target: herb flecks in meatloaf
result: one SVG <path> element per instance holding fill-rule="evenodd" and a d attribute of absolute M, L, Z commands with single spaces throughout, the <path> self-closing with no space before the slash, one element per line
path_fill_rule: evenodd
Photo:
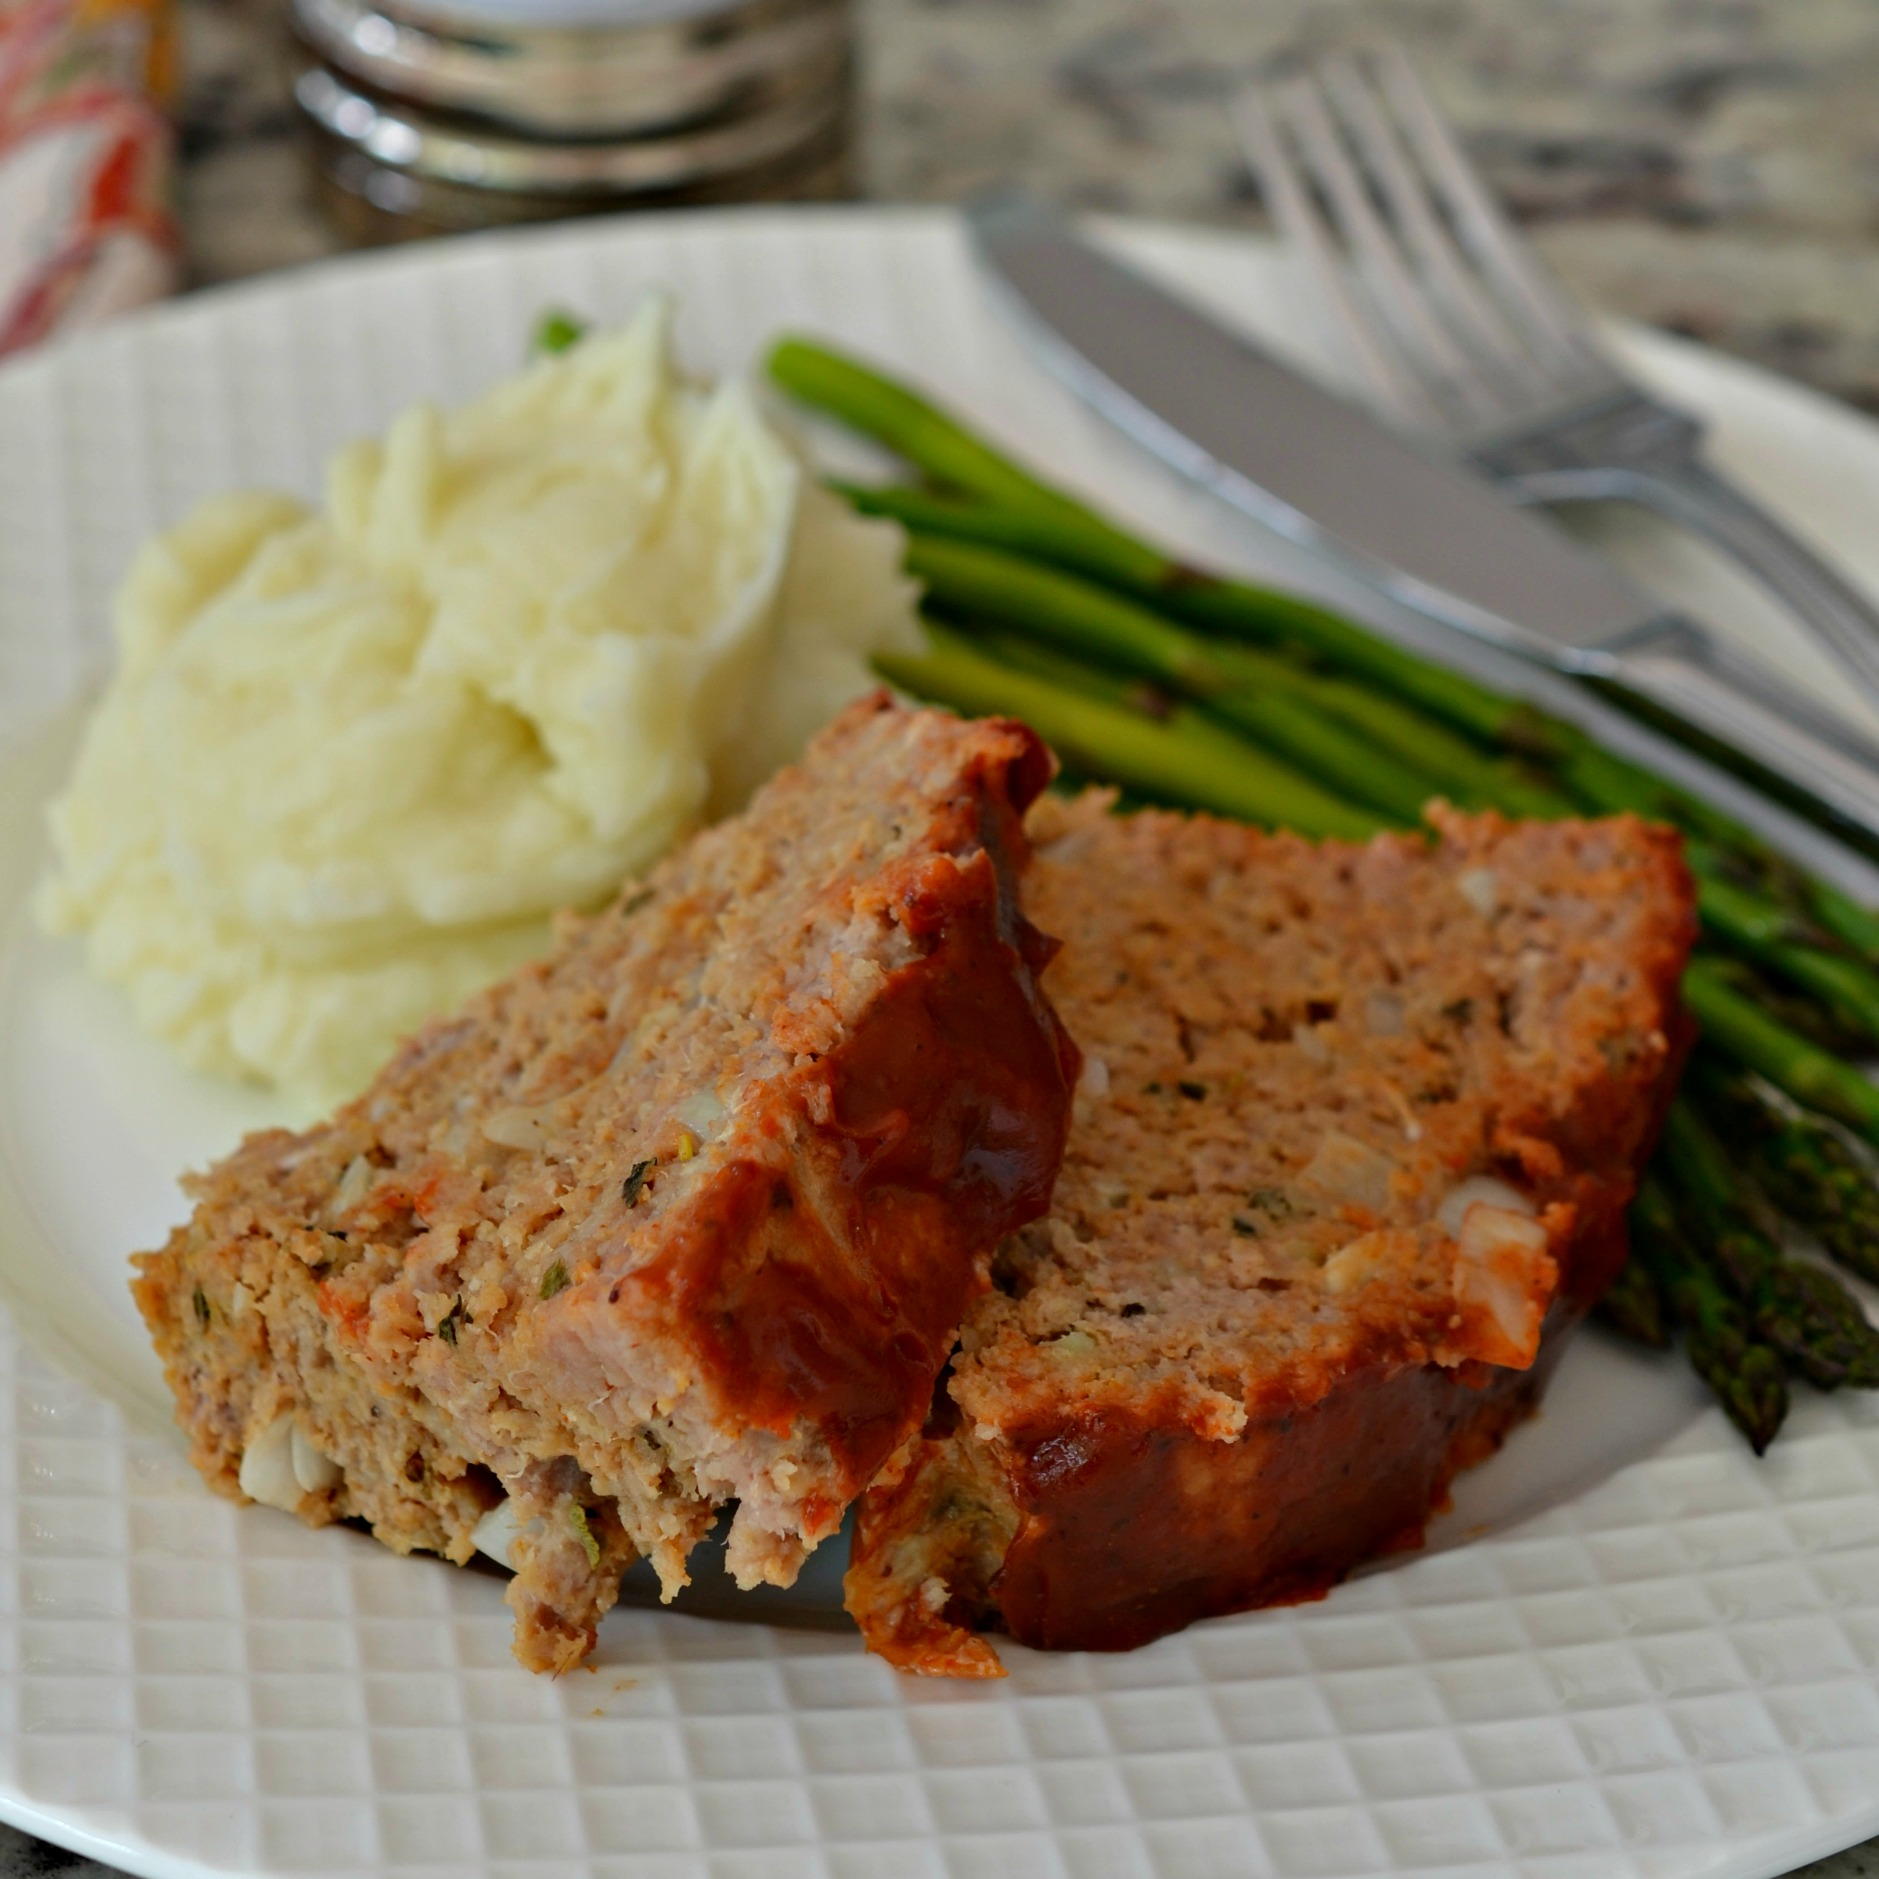
<path fill-rule="evenodd" d="M 1042 1647 L 1127 1648 L 1207 1614 L 1319 1594 L 1366 1556 L 1416 1540 L 1455 1468 L 1483 1454 L 1533 1401 L 1561 1340 L 1623 1259 L 1622 1218 L 1683 1042 L 1675 991 L 1693 931 L 1692 901 L 1674 835 L 1631 820 L 1539 825 L 1438 813 L 1437 836 L 1318 846 L 1204 818 L 1111 815 L 1101 795 L 1038 805 L 1026 907 L 1066 943 L 1044 982 L 1086 1060 L 1053 1211 L 1001 1249 L 992 1290 L 972 1310 L 933 1421 L 862 1501 L 847 1598 L 873 1647 L 904 1667 L 942 1674 L 998 1674 L 982 1624 Z"/>
<path fill-rule="evenodd" d="M 412 1037 L 363 1096 L 308 1133 L 264 1132 L 191 1185 L 196 1213 L 161 1252 L 140 1256 L 134 1290 L 164 1362 L 196 1465 L 220 1492 L 271 1502 L 314 1524 L 358 1516 L 389 1546 L 465 1560 L 478 1545 L 513 1564 L 518 1656 L 537 1669 L 579 1662 L 635 1553 L 650 1556 L 669 1595 L 719 1506 L 736 1501 L 728 1563 L 741 1583 L 784 1582 L 926 1412 L 936 1377 L 994 1244 L 1046 1207 L 1067 1124 L 1076 1059 L 1032 977 L 1049 949 L 1019 915 L 1014 886 L 1027 854 L 1020 816 L 1048 777 L 1048 756 L 1023 727 L 899 709 L 882 697 L 852 707 L 740 817 L 705 832 L 596 917 L 569 920 L 553 954 Z"/>

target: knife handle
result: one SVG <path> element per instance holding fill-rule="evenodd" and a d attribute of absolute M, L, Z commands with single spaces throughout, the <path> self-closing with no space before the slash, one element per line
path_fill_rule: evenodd
<path fill-rule="evenodd" d="M 1616 659 L 1608 676 L 1785 777 L 1851 821 L 1879 833 L 1879 744 L 1782 678 L 1776 669 L 1723 643 L 1692 624 Z"/>

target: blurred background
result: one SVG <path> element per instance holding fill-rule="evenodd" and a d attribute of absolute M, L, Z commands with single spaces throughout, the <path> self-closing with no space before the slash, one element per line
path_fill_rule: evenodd
<path fill-rule="evenodd" d="M 1879 410 L 1879 9 L 1869 0 L 1164 0 L 856 0 L 858 59 L 849 188 L 872 200 L 950 201 L 997 177 L 1017 177 L 1076 205 L 1250 227 L 1262 222 L 1221 110 L 1235 83 L 1281 46 L 1329 41 L 1366 25 L 1384 25 L 1407 42 L 1489 173 L 1571 285 L 1602 306 L 1689 334 Z M 180 217 L 187 279 L 210 282 L 310 259 L 353 241 L 317 206 L 292 105 L 282 0 L 182 0 L 179 19 Z"/>

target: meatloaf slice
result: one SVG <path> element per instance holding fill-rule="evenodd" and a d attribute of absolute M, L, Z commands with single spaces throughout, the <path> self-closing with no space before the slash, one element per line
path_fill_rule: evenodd
<path fill-rule="evenodd" d="M 364 1094 L 308 1133 L 259 1133 L 191 1186 L 196 1211 L 162 1251 L 138 1257 L 134 1290 L 164 1363 L 196 1464 L 218 1491 L 275 1503 L 314 1525 L 357 1516 L 393 1549 L 427 1548 L 462 1562 L 478 1544 L 513 1564 L 518 1656 L 535 1669 L 578 1662 L 635 1552 L 652 1558 L 669 1596 L 719 1505 L 737 1502 L 728 1562 L 741 1583 L 784 1583 L 926 1412 L 940 1368 L 997 1241 L 1046 1207 L 1063 1144 L 1077 1059 L 1033 980 L 1048 947 L 1019 915 L 1014 883 L 1028 856 L 1020 817 L 1049 775 L 1048 754 L 1024 727 L 900 709 L 881 696 L 849 709 L 740 816 L 702 834 L 597 917 L 569 920 L 554 952 L 411 1038 Z"/>
<path fill-rule="evenodd" d="M 1693 931 L 1691 895 L 1674 836 L 1633 820 L 1539 825 L 1438 812 L 1437 836 L 1321 846 L 1203 818 L 1117 816 L 1096 794 L 1034 811 L 1027 909 L 1066 943 L 1045 984 L 1086 1059 L 1053 1211 L 1007 1243 L 967 1323 L 935 1419 L 862 1500 L 847 1600 L 873 1648 L 902 1667 L 941 1674 L 999 1675 L 982 1624 L 1045 1648 L 1129 1648 L 1209 1614 L 1319 1595 L 1367 1555 L 1415 1541 L 1454 1469 L 1484 1454 L 1533 1402 L 1564 1337 L 1623 1259 L 1622 1217 L 1681 1053 L 1676 988 Z"/>

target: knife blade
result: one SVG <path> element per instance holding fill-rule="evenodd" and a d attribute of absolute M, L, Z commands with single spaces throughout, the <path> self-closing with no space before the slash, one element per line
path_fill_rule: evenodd
<path fill-rule="evenodd" d="M 1732 650 L 1460 462 L 1394 431 L 1095 246 L 1050 211 L 1027 199 L 1002 196 L 973 204 L 967 216 L 979 259 L 1050 371 L 1127 435 L 1246 515 L 1417 612 L 1568 672 L 1632 685 L 1713 732 L 1768 757 L 1840 812 L 1879 827 L 1879 746 L 1758 662 Z"/>

